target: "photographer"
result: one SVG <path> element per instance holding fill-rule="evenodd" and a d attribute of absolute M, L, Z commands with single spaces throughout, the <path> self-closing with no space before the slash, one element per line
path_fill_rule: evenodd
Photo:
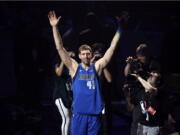
<path fill-rule="evenodd" d="M 160 66 L 158 62 L 150 56 L 147 45 L 145 44 L 141 44 L 137 47 L 136 52 L 136 54 L 137 58 L 129 57 L 128 57 L 126 61 L 127 65 L 125 66 L 124 73 L 126 80 L 123 88 L 125 95 L 127 103 L 127 109 L 130 111 L 132 111 L 132 116 L 131 131 L 131 135 L 136 135 L 137 133 L 137 129 L 141 110 L 140 109 L 138 100 L 141 96 L 142 86 L 138 80 L 134 77 L 129 74 L 136 74 L 140 76 L 144 79 L 147 80 L 148 76 L 151 71 L 155 71 L 160 72 Z"/>
<path fill-rule="evenodd" d="M 147 45 L 145 44 L 141 44 L 137 47 L 136 51 L 136 55 L 137 57 L 138 58 L 128 57 L 126 61 L 127 63 L 126 67 L 125 68 L 124 73 L 126 77 L 130 74 L 128 73 L 134 73 L 139 74 L 144 77 L 147 78 L 149 72 L 150 73 L 152 71 L 158 71 L 159 73 L 160 69 L 160 65 L 155 59 L 150 56 Z"/>

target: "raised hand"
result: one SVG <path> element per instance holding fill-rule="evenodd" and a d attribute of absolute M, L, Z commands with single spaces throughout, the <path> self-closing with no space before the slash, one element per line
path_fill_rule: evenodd
<path fill-rule="evenodd" d="M 133 57 L 129 56 L 126 60 L 126 63 L 130 63 L 133 62 L 134 58 L 133 60 Z"/>
<path fill-rule="evenodd" d="M 61 16 L 57 18 L 56 15 L 55 11 L 50 11 L 48 14 L 49 21 L 51 25 L 52 26 L 56 26 L 58 24 L 61 17 Z"/>
<path fill-rule="evenodd" d="M 128 21 L 129 19 L 130 18 L 129 13 L 128 11 L 122 11 L 120 15 L 119 16 L 115 16 L 118 26 L 118 27 L 123 28 L 124 28 L 124 24 L 125 26 Z"/>

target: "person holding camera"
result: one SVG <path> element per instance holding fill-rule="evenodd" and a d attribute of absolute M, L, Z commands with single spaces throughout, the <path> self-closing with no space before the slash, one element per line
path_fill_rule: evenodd
<path fill-rule="evenodd" d="M 138 58 L 134 58 L 130 56 L 129 56 L 126 61 L 127 64 L 124 71 L 125 76 L 128 76 L 130 72 L 133 72 L 139 74 L 147 79 L 148 73 L 150 73 L 152 71 L 156 71 L 160 72 L 161 70 L 160 64 L 159 63 L 156 59 L 151 56 L 147 45 L 145 44 L 141 44 L 137 47 L 136 52 L 136 57 Z"/>
<path fill-rule="evenodd" d="M 155 71 L 160 72 L 160 64 L 154 59 L 150 56 L 147 45 L 145 44 L 141 44 L 137 47 L 136 52 L 136 58 L 131 57 L 131 56 L 126 59 L 126 63 L 127 63 L 124 70 L 124 74 L 126 78 L 126 80 L 123 88 L 125 95 L 125 96 L 127 103 L 127 109 L 130 111 L 132 111 L 132 116 L 131 131 L 131 135 L 137 135 L 137 132 L 138 124 L 141 112 L 138 99 L 139 99 L 139 96 L 141 96 L 141 91 L 143 90 L 142 86 L 138 80 L 130 74 L 136 74 L 140 76 L 144 79 L 147 80 L 148 77 L 150 72 Z"/>

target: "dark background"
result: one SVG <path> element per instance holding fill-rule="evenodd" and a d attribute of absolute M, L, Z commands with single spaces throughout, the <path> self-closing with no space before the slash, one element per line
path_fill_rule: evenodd
<path fill-rule="evenodd" d="M 63 36 L 64 45 L 76 51 L 80 45 L 86 43 L 91 45 L 96 42 L 101 42 L 105 44 L 105 49 L 109 46 L 116 29 L 115 16 L 119 15 L 124 11 L 128 11 L 130 18 L 123 28 L 123 34 L 113 58 L 108 67 L 113 77 L 113 83 L 111 91 L 113 101 L 119 101 L 123 99 L 123 95 L 121 89 L 124 82 L 123 70 L 125 65 L 125 59 L 129 56 L 135 56 L 135 48 L 141 43 L 146 43 L 151 51 L 152 55 L 158 59 L 162 66 L 164 77 L 171 90 L 173 89 L 177 95 L 179 94 L 180 82 L 180 66 L 179 61 L 180 55 L 179 48 L 180 40 L 179 36 L 180 24 L 180 2 L 140 2 L 95 2 L 91 1 L 71 2 L 60 2 L 56 1 L 52 2 L 0 2 L 0 62 L 0 90 L 1 116 L 7 125 L 4 129 L 7 134 L 9 133 L 5 130 L 9 126 L 10 128 L 14 128 L 10 134 L 19 128 L 14 126 L 12 122 L 7 123 L 13 119 L 17 122 L 19 117 L 23 117 L 23 123 L 25 120 L 27 115 L 38 115 L 36 118 L 40 120 L 44 120 L 41 112 L 50 111 L 53 103 L 52 95 L 54 86 L 54 65 L 57 58 L 57 54 L 54 43 L 51 29 L 47 15 L 50 10 L 55 10 L 58 16 L 63 16 L 59 26 L 60 31 Z M 66 32 L 71 28 L 71 35 L 66 36 Z M 82 32 L 89 28 L 89 32 Z M 15 124 L 22 128 L 22 124 Z M 95 13 L 91 16 L 89 13 L 91 12 Z M 50 109 L 45 107 L 43 106 L 50 106 Z"/>

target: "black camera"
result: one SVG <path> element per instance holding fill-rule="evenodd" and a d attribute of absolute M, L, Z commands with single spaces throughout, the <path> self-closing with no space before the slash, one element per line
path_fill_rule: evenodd
<path fill-rule="evenodd" d="M 143 71 L 142 67 L 142 63 L 136 59 L 132 59 L 134 60 L 129 64 L 131 64 L 131 68 L 130 69 L 131 73 L 139 74 L 142 70 Z"/>
<path fill-rule="evenodd" d="M 129 64 L 131 64 L 130 69 L 131 73 L 137 74 L 138 75 L 142 77 L 143 78 L 147 78 L 149 76 L 148 72 L 144 69 L 143 65 L 139 60 L 135 59 L 133 59 L 133 61 Z"/>
<path fill-rule="evenodd" d="M 94 62 L 95 61 L 96 61 L 100 59 L 101 58 L 103 57 L 99 56 L 95 56 Z"/>

